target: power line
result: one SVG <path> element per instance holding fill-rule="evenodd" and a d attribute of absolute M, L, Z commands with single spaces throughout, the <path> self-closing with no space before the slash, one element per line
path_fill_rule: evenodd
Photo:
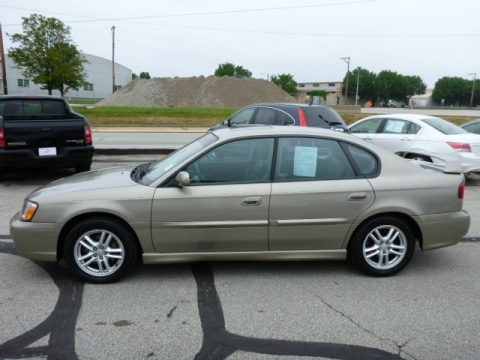
<path fill-rule="evenodd" d="M 196 16 L 219 15 L 243 13 L 274 11 L 297 9 L 303 9 L 325 7 L 333 7 L 349 5 L 354 5 L 374 2 L 378 0 L 353 0 L 349 1 L 335 2 L 319 4 L 299 5 L 272 7 L 227 10 L 204 12 L 195 12 L 171 14 L 141 16 L 129 17 L 107 18 L 102 18 L 70 14 L 63 13 L 63 15 L 76 17 L 88 18 L 84 20 L 78 20 L 64 21 L 67 23 L 91 22 L 100 21 L 122 21 L 161 18 L 182 17 Z M 58 12 L 45 11 L 37 9 L 20 8 L 9 6 L 0 5 L 0 7 L 5 8 L 15 9 L 29 11 L 35 11 L 47 13 L 53 13 L 62 14 Z M 4 24 L 4 26 L 17 26 L 22 24 Z"/>

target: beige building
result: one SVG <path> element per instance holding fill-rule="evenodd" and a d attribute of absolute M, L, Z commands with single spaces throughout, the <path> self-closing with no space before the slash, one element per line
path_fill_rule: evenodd
<path fill-rule="evenodd" d="M 306 82 L 297 84 L 297 89 L 298 93 L 297 97 L 301 102 L 308 103 L 312 101 L 312 99 L 315 104 L 318 100 L 320 104 L 331 105 L 344 104 L 345 101 L 342 95 L 342 90 L 343 82 L 334 81 L 330 82 Z M 326 96 L 325 101 L 321 96 L 320 99 L 310 96 L 309 93 L 316 91 L 325 92 Z"/>

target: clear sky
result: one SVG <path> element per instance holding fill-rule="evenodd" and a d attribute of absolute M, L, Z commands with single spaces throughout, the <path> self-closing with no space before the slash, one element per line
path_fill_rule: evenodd
<path fill-rule="evenodd" d="M 71 27 L 72 38 L 81 51 L 111 59 L 111 26 L 116 26 L 116 61 L 136 72 L 147 71 L 153 76 L 160 77 L 212 75 L 218 64 L 227 61 L 248 68 L 256 78 L 266 78 L 267 74 L 292 73 L 298 82 L 341 81 L 346 73 L 346 65 L 340 58 L 350 56 L 352 69 L 358 66 L 377 72 L 386 69 L 409 75 L 420 75 L 430 88 L 441 76 L 458 76 L 471 79 L 470 72 L 480 77 L 480 0 L 263 0 L 224 1 L 204 0 L 81 0 L 28 0 L 6 1 L 0 0 L 0 19 L 5 33 L 21 32 L 21 17 L 36 13 L 58 18 Z M 7 50 L 12 44 L 4 33 L 4 39 Z"/>

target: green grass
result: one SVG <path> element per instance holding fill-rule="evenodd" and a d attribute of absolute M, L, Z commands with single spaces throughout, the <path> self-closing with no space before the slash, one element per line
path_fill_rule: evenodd
<path fill-rule="evenodd" d="M 225 118 L 232 114 L 236 109 L 202 108 L 160 108 L 138 107 L 96 107 L 94 108 L 86 108 L 78 109 L 78 112 L 86 116 L 118 117 L 149 117 L 153 116 L 160 117 L 180 117 L 205 118 L 220 117 Z"/>
<path fill-rule="evenodd" d="M 101 100 L 103 99 L 73 99 L 68 101 L 70 102 L 68 103 L 73 104 L 84 104 L 86 105 L 95 104 Z"/>
<path fill-rule="evenodd" d="M 79 107 L 74 110 L 87 117 L 93 126 L 201 126 L 208 127 L 220 123 L 236 111 L 235 109 L 212 108 L 162 108 L 140 107 L 101 107 L 87 108 Z M 340 112 L 340 114 L 348 124 L 373 114 L 367 114 L 347 112 Z M 471 117 L 446 117 L 444 118 L 456 124 L 461 124 L 473 118 Z"/>
<path fill-rule="evenodd" d="M 158 108 L 136 107 L 96 107 L 94 108 L 76 108 L 75 111 L 87 117 L 91 125 L 96 126 L 204 126 L 208 127 L 220 123 L 237 110 L 234 109 L 190 108 Z"/>

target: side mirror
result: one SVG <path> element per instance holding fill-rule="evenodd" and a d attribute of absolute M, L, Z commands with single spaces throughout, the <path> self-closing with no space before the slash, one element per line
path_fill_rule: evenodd
<path fill-rule="evenodd" d="M 223 125 L 230 127 L 231 123 L 230 124 L 231 119 L 227 119 L 223 121 Z"/>
<path fill-rule="evenodd" d="M 176 177 L 177 185 L 182 188 L 190 185 L 190 176 L 188 172 L 186 171 L 182 171 L 178 173 Z"/>

